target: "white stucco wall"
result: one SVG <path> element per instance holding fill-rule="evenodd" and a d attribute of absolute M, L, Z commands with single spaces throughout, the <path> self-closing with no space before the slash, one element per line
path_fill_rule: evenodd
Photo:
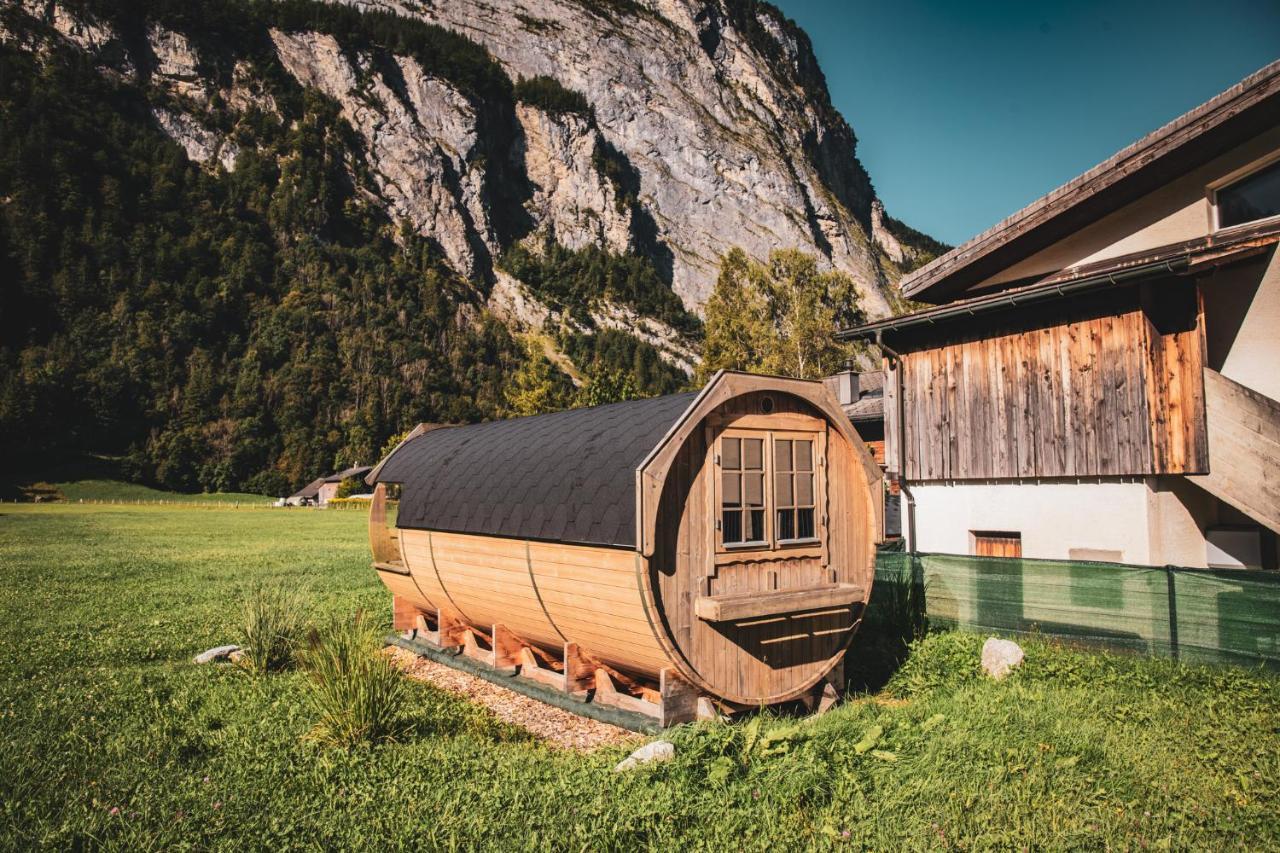
<path fill-rule="evenodd" d="M 936 553 L 971 554 L 971 531 L 1015 531 L 1021 534 L 1024 558 L 1072 559 L 1072 548 L 1095 553 L 1112 552 L 1111 559 L 1129 564 L 1204 566 L 1206 558 L 1205 540 L 1197 517 L 1207 508 L 1189 507 L 1182 501 L 1186 497 L 1154 480 L 1050 482 L 914 484 L 910 487 L 916 501 L 917 550 Z"/>
<path fill-rule="evenodd" d="M 1210 232 L 1210 205 L 1205 191 L 1209 185 L 1246 165 L 1280 149 L 1280 127 L 1268 131 L 1124 207 L 1079 230 L 1068 237 L 974 285 L 973 290 L 984 289 L 994 284 L 1057 271 L 1066 268 L 1205 236 Z"/>
<path fill-rule="evenodd" d="M 1230 346 L 1220 372 L 1227 377 L 1275 400 L 1280 400 L 1280 251 L 1275 251 L 1272 255 L 1263 273 L 1261 282 L 1248 308 L 1243 321 Z"/>

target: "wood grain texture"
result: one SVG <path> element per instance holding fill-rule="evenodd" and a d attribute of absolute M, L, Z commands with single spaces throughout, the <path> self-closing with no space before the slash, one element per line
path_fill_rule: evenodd
<path fill-rule="evenodd" d="M 784 701 L 802 694 L 835 665 L 848 643 L 863 600 L 817 611 L 776 613 L 739 621 L 711 623 L 696 616 L 698 598 L 815 588 L 843 582 L 867 590 L 873 577 L 874 544 L 877 530 L 866 473 L 857 457 L 866 453 L 860 438 L 854 446 L 836 429 L 826 431 L 825 452 L 817 458 L 818 508 L 827 540 L 819 550 L 805 549 L 793 554 L 781 549 L 770 560 L 716 558 L 715 441 L 725 425 L 749 422 L 741 415 L 761 412 L 766 395 L 781 424 L 802 423 L 795 416 L 808 416 L 830 425 L 807 401 L 772 392 L 754 391 L 730 399 L 715 410 L 704 429 L 691 432 L 671 463 L 661 498 L 654 553 L 648 564 L 653 604 L 680 674 L 698 687 L 731 702 L 748 704 Z"/>
<path fill-rule="evenodd" d="M 1054 314 L 1028 311 L 953 332 L 943 341 L 921 335 L 901 345 L 907 457 L 904 474 L 910 481 L 939 481 L 1202 473 L 1208 466 L 1202 373 L 1204 362 L 1204 322 L 1194 281 L 1176 278 L 1156 281 L 1097 299 L 1055 304 Z M 903 466 L 896 449 L 898 412 L 887 404 L 886 433 L 890 468 Z M 887 402 L 897 399 L 893 388 Z"/>
<path fill-rule="evenodd" d="M 820 384 L 783 379 L 721 375 L 707 399 L 719 400 L 679 430 L 679 441 L 664 452 L 654 509 L 653 557 L 631 550 L 414 529 L 398 530 L 399 559 L 409 573 L 381 572 L 384 583 L 436 618 L 442 643 L 446 636 L 472 656 L 504 667 L 519 663 L 522 675 L 578 692 L 607 681 L 643 695 L 644 687 L 628 680 L 635 675 L 657 681 L 665 720 L 693 719 L 701 692 L 742 706 L 785 701 L 802 695 L 835 668 L 852 636 L 873 581 L 875 545 L 881 534 L 882 475 L 860 438 Z M 720 430 L 756 430 L 774 440 L 812 440 L 814 539 L 769 544 L 770 553 L 716 553 L 717 470 L 712 451 Z M 698 617 L 695 603 L 699 597 L 812 590 L 841 589 L 840 600 L 809 601 L 803 610 L 791 604 L 712 624 Z M 650 486 L 637 474 L 637 501 Z M 771 475 L 765 477 L 768 490 L 785 488 Z M 564 673 L 553 661 L 564 656 Z M 798 453 L 787 464 L 801 465 Z"/>
<path fill-rule="evenodd" d="M 1256 392 L 1206 367 L 1205 373 L 1210 469 L 1208 475 L 1191 477 L 1191 481 L 1275 531 L 1280 531 L 1280 403 Z"/>

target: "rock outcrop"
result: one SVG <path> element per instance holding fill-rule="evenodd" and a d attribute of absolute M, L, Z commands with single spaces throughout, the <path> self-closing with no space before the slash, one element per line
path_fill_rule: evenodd
<path fill-rule="evenodd" d="M 339 31 L 323 32 L 283 25 L 262 32 L 262 42 L 293 83 L 329 97 L 360 140 L 361 150 L 350 166 L 368 178 L 368 193 L 394 223 L 403 223 L 438 247 L 451 269 L 470 280 L 494 311 L 522 330 L 567 320 L 499 266 L 503 253 L 518 242 L 536 252 L 550 241 L 572 250 L 590 247 L 647 257 L 690 312 L 700 313 L 715 284 L 721 255 L 735 245 L 761 260 L 774 248 L 799 248 L 853 277 L 868 316 L 888 314 L 894 277 L 916 251 L 886 227 L 884 210 L 856 154 L 854 133 L 832 105 L 807 36 L 770 5 L 729 0 L 643 0 L 633 3 L 583 3 L 576 0 L 517 0 L 499 5 L 477 0 L 330 0 L 361 12 L 393 14 L 447 30 L 485 48 L 509 81 L 545 76 L 586 102 L 583 110 L 557 110 L 468 87 L 409 54 L 386 49 Z M 200 51 L 210 41 L 151 20 L 131 35 L 75 5 L 23 0 L 21 8 L 97 59 L 103 71 L 126 78 L 153 91 L 151 116 L 193 161 L 232 172 L 247 137 L 228 128 L 253 111 L 278 112 L 262 56 L 235 59 L 231 73 L 214 74 Z M 578 313 L 605 328 L 620 328 L 655 347 L 666 361 L 687 370 L 697 358 L 688 340 L 669 325 L 603 299 Z M 223 52 L 235 56 L 241 45 L 227 44 Z"/>
<path fill-rule="evenodd" d="M 855 277 L 868 314 L 881 316 L 890 310 L 884 292 L 891 285 L 869 233 L 873 189 L 855 155 L 853 132 L 831 107 L 820 72 L 809 77 L 809 91 L 796 84 L 817 67 L 806 37 L 769 5 L 757 4 L 755 20 L 736 22 L 717 1 L 659 0 L 624 11 L 605 3 L 596 7 L 567 0 L 518 0 L 500 7 L 478 0 L 425 3 L 396 0 L 345 0 L 358 8 L 385 10 L 446 26 L 487 47 L 512 77 L 549 76 L 587 97 L 603 137 L 641 174 L 641 202 L 657 224 L 657 236 L 672 252 L 671 284 L 689 308 L 699 312 L 712 290 L 722 252 L 736 244 L 758 259 L 778 247 L 800 247 Z"/>

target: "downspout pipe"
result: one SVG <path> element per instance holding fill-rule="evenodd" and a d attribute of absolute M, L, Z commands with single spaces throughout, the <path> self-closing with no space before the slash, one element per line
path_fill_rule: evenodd
<path fill-rule="evenodd" d="M 898 469 L 899 487 L 907 502 L 907 536 L 909 553 L 913 556 L 917 553 L 916 526 L 916 509 L 915 500 L 909 486 L 906 474 L 906 434 L 904 388 L 901 354 L 884 342 L 882 330 L 876 330 L 874 342 L 877 347 L 889 361 L 894 370 L 895 380 L 896 424 L 896 444 L 898 452 Z"/>

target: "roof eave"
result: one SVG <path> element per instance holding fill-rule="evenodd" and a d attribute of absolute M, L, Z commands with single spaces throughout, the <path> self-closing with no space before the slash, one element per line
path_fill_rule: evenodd
<path fill-rule="evenodd" d="M 1280 60 L 1274 61 L 1230 88 L 1151 133 L 1076 178 L 1049 193 L 988 229 L 901 279 L 900 288 L 905 297 L 926 301 L 942 301 L 957 289 L 974 284 L 974 265 L 1002 249 L 1017 259 L 1018 251 L 1010 248 L 1060 221 L 1063 216 L 1123 185 L 1132 185 L 1140 175 L 1147 174 L 1192 142 L 1233 122 L 1233 127 L 1249 128 L 1248 122 L 1238 121 L 1247 112 L 1252 112 L 1280 93 Z"/>

